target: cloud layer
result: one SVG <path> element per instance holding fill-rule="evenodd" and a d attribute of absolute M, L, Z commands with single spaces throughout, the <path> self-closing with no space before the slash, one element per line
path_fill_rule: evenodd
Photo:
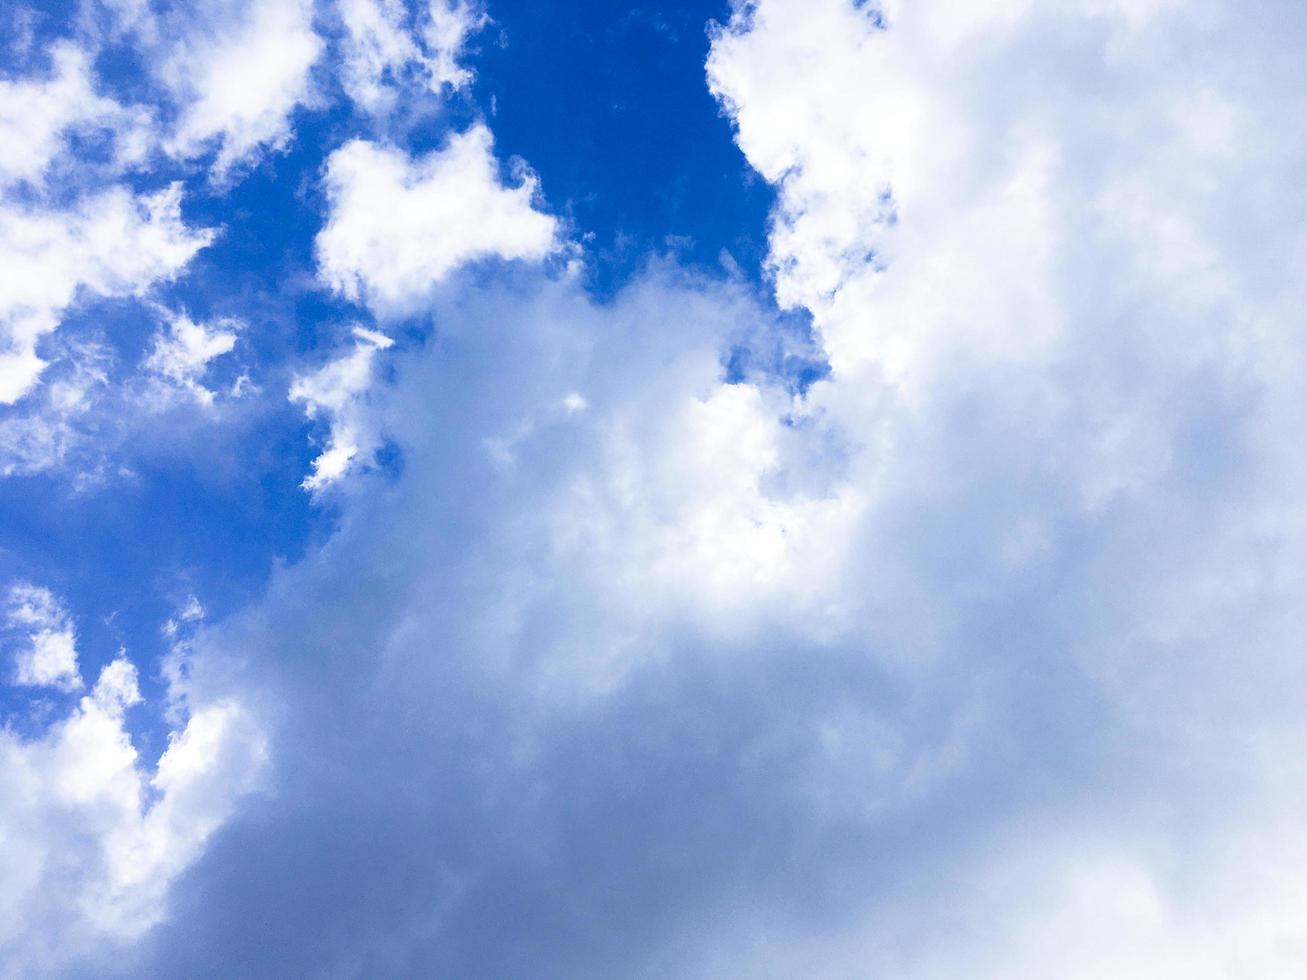
<path fill-rule="evenodd" d="M 14 679 L 51 689 L 48 716 L 0 734 L 0 935 L 4 969 L 176 976 L 1293 977 L 1307 954 L 1302 729 L 1304 553 L 1301 48 L 1307 17 L 1294 5 L 1007 1 L 740 3 L 712 32 L 706 81 L 751 167 L 775 188 L 763 283 L 658 257 L 603 300 L 553 257 L 584 255 L 547 201 L 548 181 L 496 157 L 490 120 L 448 123 L 433 150 L 392 118 L 415 79 L 441 91 L 471 84 L 455 56 L 484 14 L 346 1 L 333 48 L 316 35 L 308 5 L 267 3 L 232 24 L 273 20 L 291 40 L 275 81 L 229 100 L 228 78 L 268 37 L 253 45 L 217 19 L 189 36 L 226 39 L 177 49 L 228 80 L 174 99 L 180 130 L 158 142 L 222 182 L 293 139 L 292 118 L 314 99 L 311 69 L 325 50 L 346 94 L 376 129 L 324 147 L 315 186 L 321 194 L 301 283 L 337 304 L 316 348 L 287 363 L 269 400 L 304 413 L 318 443 L 302 481 L 312 500 L 336 507 L 334 532 L 297 562 L 279 564 L 252 602 L 201 626 L 198 602 L 165 629 L 174 649 L 159 665 L 170 746 L 153 767 L 139 759 L 127 721 L 141 680 L 127 658 L 113 658 L 84 698 L 72 609 L 53 593 L 19 582 L 8 594 Z M 115 214 L 129 252 L 49 246 L 78 257 L 70 273 L 32 299 L 0 286 L 40 326 L 14 330 L 26 396 L 40 375 L 38 345 L 80 295 L 141 296 L 185 267 L 210 234 L 182 221 L 178 187 L 100 189 L 68 214 Z M 207 315 L 157 313 L 141 368 L 151 382 L 211 405 L 206 378 L 255 328 Z M 76 111 L 42 137 L 40 158 L 4 164 L 30 185 L 51 170 Z M 70 57 L 43 83 L 93 97 L 85 66 Z"/>

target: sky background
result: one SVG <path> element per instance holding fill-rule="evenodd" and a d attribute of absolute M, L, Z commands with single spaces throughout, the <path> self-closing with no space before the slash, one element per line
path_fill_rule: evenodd
<path fill-rule="evenodd" d="M 0 27 L 0 976 L 865 977 L 1294 978 L 1307 958 L 1307 839 L 1301 827 L 1307 512 L 1303 507 L 1307 96 L 1300 67 L 1307 12 L 1288 0 L 920 0 L 622 4 L 452 0 L 73 0 L 15 7 Z"/>

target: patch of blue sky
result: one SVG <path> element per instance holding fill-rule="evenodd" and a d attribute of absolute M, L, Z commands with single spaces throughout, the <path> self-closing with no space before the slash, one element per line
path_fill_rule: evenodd
<path fill-rule="evenodd" d="M 476 96 L 490 110 L 499 152 L 524 157 L 541 175 L 549 203 L 569 217 L 593 258 L 590 283 L 600 295 L 610 294 L 652 253 L 668 252 L 705 270 L 720 269 L 724 253 L 748 276 L 759 277 L 766 246 L 766 220 L 775 192 L 750 169 L 732 140 L 730 128 L 702 81 L 709 41 L 706 24 L 729 17 L 730 5 L 720 2 L 663 3 L 641 7 L 588 0 L 569 6 L 566 14 L 547 4 L 511 0 L 493 6 L 494 24 L 480 37 L 471 63 L 477 71 Z"/>

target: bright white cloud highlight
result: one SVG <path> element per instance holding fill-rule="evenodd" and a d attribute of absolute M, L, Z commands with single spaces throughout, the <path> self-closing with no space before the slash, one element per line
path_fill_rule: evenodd
<path fill-rule="evenodd" d="M 841 543 L 856 525 L 862 507 L 858 491 L 813 472 L 814 491 L 793 485 L 792 471 L 802 458 L 801 436 L 777 423 L 791 406 L 783 394 L 748 383 L 722 385 L 714 362 L 671 362 L 665 375 L 643 393 L 632 383 L 624 399 L 587 409 L 586 425 L 598 429 L 598 451 L 547 511 L 554 546 L 577 565 L 570 575 L 640 621 L 691 614 L 709 635 L 731 635 L 751 628 L 768 596 L 798 617 L 816 606 L 823 620 L 833 615 L 829 592 L 846 556 Z"/>
<path fill-rule="evenodd" d="M 555 249 L 557 221 L 532 207 L 538 184 L 531 174 L 523 173 L 517 186 L 505 186 L 500 180 L 489 130 L 479 124 L 450 137 L 447 147 L 414 160 L 395 148 L 355 139 L 329 157 L 325 181 L 330 207 L 327 223 L 316 239 L 320 276 L 328 285 L 350 299 L 366 302 L 378 316 L 401 315 L 416 308 L 442 280 L 463 264 L 494 257 L 509 260 L 541 261 Z"/>
<path fill-rule="evenodd" d="M 407 10 L 402 0 L 339 0 L 338 9 L 347 35 L 343 43 L 342 83 L 349 96 L 368 112 L 376 112 L 392 106 L 395 96 L 393 83 L 409 64 L 419 58 L 418 47 L 406 26 Z"/>
<path fill-rule="evenodd" d="M 160 72 L 180 106 L 180 121 L 168 145 L 171 153 L 190 158 L 217 148 L 212 174 L 221 183 L 236 169 L 251 164 L 262 149 L 283 150 L 292 138 L 290 116 L 296 106 L 311 99 L 313 91 L 310 72 L 324 45 L 313 29 L 313 6 L 310 0 L 246 0 L 236 3 L 212 1 L 184 8 L 186 19 L 168 23 L 183 36 L 172 48 L 158 55 Z"/>

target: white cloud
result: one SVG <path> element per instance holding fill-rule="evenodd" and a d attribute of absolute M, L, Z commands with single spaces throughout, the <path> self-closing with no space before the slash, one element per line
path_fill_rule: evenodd
<path fill-rule="evenodd" d="M 456 89 L 468 85 L 472 79 L 472 73 L 458 63 L 468 39 L 488 23 L 488 17 L 481 8 L 480 0 L 430 0 L 428 16 L 421 33 L 428 53 L 425 63 L 432 87 L 437 90 L 446 85 Z"/>
<path fill-rule="evenodd" d="M 51 164 L 66 153 L 68 135 L 73 132 L 107 133 L 113 141 L 113 159 L 118 168 L 142 163 L 154 139 L 150 113 L 141 107 L 126 107 L 96 92 L 89 53 L 65 41 L 50 48 L 52 70 L 49 77 L 0 80 L 0 189 L 21 181 L 39 185 Z"/>
<path fill-rule="evenodd" d="M 51 72 L 49 77 L 31 77 L 0 80 L 0 190 L 22 181 L 39 186 L 51 165 L 67 154 L 69 134 L 106 135 L 112 142 L 111 166 L 118 170 L 142 164 L 157 140 L 151 113 L 142 106 L 125 106 L 98 93 L 91 67 L 91 53 L 66 41 L 50 47 Z"/>
<path fill-rule="evenodd" d="M 201 383 L 211 361 L 230 352 L 235 346 L 241 324 L 233 320 L 221 320 L 209 325 L 194 322 L 188 315 L 182 313 L 171 317 L 166 329 L 155 333 L 152 347 L 143 364 L 144 370 L 155 377 L 166 388 L 185 392 L 202 405 L 212 405 L 215 393 Z"/>
<path fill-rule="evenodd" d="M 596 458 L 587 461 L 544 510 L 554 548 L 577 563 L 569 575 L 618 610 L 651 628 L 661 617 L 691 615 L 708 635 L 733 635 L 754 625 L 769 596 L 796 617 L 819 611 L 818 630 L 828 630 L 837 612 L 830 607 L 832 586 L 847 557 L 841 543 L 857 525 L 863 504 L 858 490 L 832 480 L 831 473 L 816 468 L 808 475 L 818 488 L 812 493 L 786 483 L 802 459 L 801 436 L 778 422 L 792 406 L 783 394 L 748 383 L 721 385 L 718 366 L 709 360 L 667 365 L 682 375 L 680 384 L 662 377 L 643 398 L 633 386 L 620 401 L 590 408 L 586 424 L 597 430 Z M 617 677 L 633 665 L 617 665 Z"/>
<path fill-rule="evenodd" d="M 1300 225 L 1261 219 L 1263 194 L 1283 213 L 1301 214 L 1307 201 L 1298 180 L 1304 99 L 1291 81 L 1294 41 L 1231 5 L 1018 2 L 885 4 L 885 30 L 874 8 L 833 0 L 803 7 L 766 0 L 742 9 L 714 39 L 709 81 L 737 124 L 740 149 L 781 192 L 770 235 L 770 263 L 782 303 L 809 309 L 835 372 L 807 402 L 864 445 L 853 479 L 861 489 L 880 482 L 882 503 L 861 533 L 867 550 L 905 510 L 946 527 L 948 572 L 932 568 L 932 551 L 902 553 L 899 574 L 929 587 L 926 615 L 941 626 L 978 617 L 973 601 L 998 602 L 1010 627 L 1038 630 L 1039 615 L 1019 600 L 1022 579 L 1062 609 L 1067 635 L 1041 650 L 1037 668 L 1049 679 L 1070 668 L 1072 688 L 1111 705 L 1107 735 L 1069 725 L 1067 755 L 1092 754 L 1096 737 L 1112 739 L 1109 755 L 1065 788 L 1070 800 L 1031 804 L 954 874 L 972 877 L 964 898 L 934 895 L 896 910 L 886 931 L 779 936 L 767 951 L 798 950 L 761 973 L 780 976 L 810 960 L 898 976 L 1292 976 L 1307 937 L 1276 910 L 1303 902 L 1275 871 L 1279 859 L 1300 870 L 1305 841 L 1282 820 L 1306 787 L 1272 760 L 1298 739 L 1296 713 L 1277 692 L 1300 669 L 1288 662 L 1303 579 L 1284 580 L 1280 561 L 1305 547 L 1303 509 L 1275 475 L 1300 471 L 1294 447 L 1307 404 L 1283 365 L 1307 366 L 1307 348 L 1297 342 L 1303 293 L 1281 260 L 1307 247 Z M 941 918 L 959 925 L 947 939 L 891 949 L 891 932 Z M 994 696 L 1020 728 L 1022 711 L 1067 710 L 1070 690 L 1010 704 L 1011 690 Z M 1212 801 L 1234 782 L 1248 795 L 1238 815 Z M 1227 690 L 1228 652 L 1240 650 L 1240 693 Z M 1020 655 L 984 644 L 978 657 Z"/>
<path fill-rule="evenodd" d="M 0 420 L 0 475 L 31 474 L 59 466 L 83 441 L 83 424 L 91 415 L 109 384 L 108 371 L 110 356 L 99 344 L 73 344 L 59 358 L 62 369 L 54 379 L 48 378 L 38 391 L 25 400 L 21 410 L 12 411 Z"/>
<path fill-rule="evenodd" d="M 313 7 L 310 0 L 214 0 L 185 8 L 186 18 L 174 21 L 172 28 L 181 34 L 180 40 L 157 55 L 158 69 L 180 107 L 180 120 L 168 144 L 171 153 L 190 158 L 217 148 L 212 174 L 222 182 L 236 169 L 249 165 L 262 149 L 285 149 L 292 137 L 290 117 L 296 106 L 313 99 L 310 70 L 320 55 L 324 43 L 313 29 Z"/>
<path fill-rule="evenodd" d="M 106 370 L 112 359 L 99 343 L 84 337 L 51 338 L 69 308 L 96 297 L 143 297 L 156 283 L 172 279 L 214 235 L 210 230 L 187 228 L 180 215 L 180 183 L 142 194 L 115 183 L 125 170 L 143 165 L 159 140 L 152 113 L 141 106 L 125 106 L 99 93 L 93 65 L 97 51 L 60 40 L 49 48 L 50 70 L 0 82 L 0 405 L 10 405 L 31 395 L 51 359 L 65 361 L 42 396 L 0 419 L 0 473 L 35 472 L 57 464 L 78 439 L 77 423 L 84 421 L 108 380 Z"/>
<path fill-rule="evenodd" d="M 89 891 L 82 906 L 96 931 L 115 937 L 134 939 L 163 918 L 169 886 L 202 852 L 208 839 L 231 817 L 236 801 L 252 788 L 267 754 L 264 739 L 250 715 L 237 703 L 228 701 L 194 710 L 182 729 L 175 731 L 148 782 L 156 802 L 113 827 L 103 840 L 104 873 Z"/>
<path fill-rule="evenodd" d="M 350 299 L 364 301 L 380 316 L 401 315 L 416 308 L 442 280 L 463 264 L 489 258 L 541 260 L 555 250 L 557 226 L 555 219 L 532 208 L 538 182 L 526 173 L 515 188 L 501 184 L 489 131 L 481 124 L 451 136 L 446 148 L 412 160 L 398 149 L 360 140 L 350 142 L 329 157 L 325 181 L 330 207 L 327 223 L 316 239 L 320 276 L 328 285 Z"/>
<path fill-rule="evenodd" d="M 213 232 L 186 227 L 180 215 L 181 187 L 177 184 L 138 198 L 122 187 L 114 187 L 80 201 L 65 211 L 7 203 L 0 210 L 0 311 L 0 404 L 12 404 L 31 390 L 46 365 L 37 352 L 38 342 L 57 327 L 62 313 L 84 294 L 107 297 L 144 295 L 156 282 L 174 277 L 213 236 Z"/>
<path fill-rule="evenodd" d="M 429 347 L 393 358 L 396 381 L 366 398 L 377 354 L 368 338 L 292 392 L 334 429 L 318 473 L 339 478 L 384 430 L 404 461 L 389 483 L 358 481 L 331 544 L 275 575 L 263 603 L 205 637 L 209 657 L 236 648 L 295 724 L 280 757 L 314 816 L 337 813 L 353 839 L 276 815 L 211 886 L 234 902 L 263 901 L 272 922 L 203 923 L 212 948 L 250 950 L 305 925 L 278 897 L 304 891 L 291 869 L 329 850 L 323 881 L 362 867 L 412 869 L 412 879 L 357 874 L 350 898 L 311 910 L 312 930 L 349 937 L 301 960 L 338 973 L 513 973 L 798 976 L 1293 976 L 1304 950 L 1301 738 L 1307 539 L 1299 433 L 1307 427 L 1300 257 L 1304 248 L 1299 41 L 1247 18 L 1190 19 L 1160 4 L 1146 17 L 1099 4 L 920 2 L 891 10 L 883 31 L 865 4 L 761 2 L 715 39 L 710 78 L 739 125 L 741 148 L 781 193 L 769 243 L 779 297 L 809 312 L 834 372 L 800 397 L 764 370 L 726 384 L 724 356 L 782 329 L 738 288 L 656 267 L 604 304 L 544 275 L 431 289 L 471 249 L 428 236 L 454 205 L 427 206 L 427 171 L 449 165 L 356 142 L 328 168 L 332 212 L 318 244 L 324 280 L 382 313 L 422 311 L 441 327 Z M 162 943 L 159 972 L 195 972 L 180 928 Z M 594 935 L 597 921 L 610 945 L 559 948 L 558 934 Z M 483 141 L 474 170 L 499 194 Z"/>
<path fill-rule="evenodd" d="M 80 491 L 133 480 L 133 467 L 141 458 L 163 456 L 176 463 L 179 454 L 200 453 L 212 462 L 224 458 L 231 443 L 245 437 L 242 423 L 251 415 L 235 409 L 234 401 L 258 396 L 258 389 L 244 371 L 234 378 L 220 353 L 201 363 L 206 343 L 211 353 L 227 344 L 222 335 L 242 328 L 236 321 L 220 318 L 194 327 L 205 334 L 173 331 L 175 317 L 165 311 L 166 323 L 159 329 L 136 370 L 124 371 L 111 343 L 94 325 L 74 331 L 60 331 L 47 340 L 43 352 L 51 363 L 35 390 L 0 415 L 0 476 L 51 474 Z M 155 303 L 147 301 L 136 308 L 144 320 L 161 315 Z"/>
<path fill-rule="evenodd" d="M 342 83 L 349 97 L 371 114 L 389 111 L 410 82 L 417 81 L 438 94 L 447 86 L 457 90 L 471 83 L 472 73 L 458 63 L 469 37 L 484 26 L 487 19 L 477 6 L 464 1 L 434 0 L 414 31 L 409 28 L 409 12 L 402 0 L 338 0 L 338 10 L 345 30 L 341 70 Z"/>
<path fill-rule="evenodd" d="M 405 26 L 407 11 L 402 0 L 339 0 L 338 9 L 347 35 L 343 43 L 342 83 L 348 95 L 366 111 L 377 112 L 390 107 L 395 99 L 394 81 L 420 56 L 415 40 Z"/>
<path fill-rule="evenodd" d="M 326 448 L 313 462 L 313 473 L 303 480 L 304 489 L 320 491 L 343 477 L 356 463 L 369 461 L 381 440 L 366 411 L 367 395 L 373 380 L 373 362 L 377 353 L 393 345 L 393 339 L 375 331 L 357 326 L 352 332 L 356 342 L 349 353 L 329 362 L 313 374 L 297 377 L 290 388 L 289 397 L 292 402 L 304 402 L 306 415 L 311 419 L 326 417 L 329 428 Z"/>
<path fill-rule="evenodd" d="M 1209 31 L 1213 8 L 1185 23 L 1170 4 L 1005 2 L 967 5 L 889 4 L 883 31 L 876 6 L 831 1 L 805 8 L 766 2 L 748 7 L 715 40 L 708 67 L 711 88 L 731 111 L 742 151 L 781 192 L 772 227 L 770 261 L 780 302 L 812 310 L 837 373 L 876 370 L 901 383 L 924 386 L 944 363 L 967 359 L 1023 364 L 1042 363 L 1064 351 L 1086 310 L 1068 308 L 1059 277 L 1071 276 L 1066 228 L 1116 237 L 1129 256 L 1145 245 L 1150 260 L 1176 264 L 1171 286 L 1210 291 L 1221 279 L 1197 239 L 1214 232 L 1224 206 L 1199 186 L 1237 181 L 1259 164 L 1251 155 L 1229 153 L 1233 128 L 1263 110 L 1252 82 L 1237 95 L 1217 82 L 1230 65 L 1152 70 L 1169 31 Z M 1028 79 L 1066 78 L 1064 84 L 1015 90 L 999 53 L 1019 51 Z M 1082 58 L 1077 79 L 1034 48 L 1053 36 L 1065 56 Z M 1110 150 L 1152 129 L 1160 136 L 1129 159 Z M 1063 32 L 1085 32 L 1078 51 L 1061 37 Z M 1108 226 L 1132 219 L 1131 229 Z M 1178 168 L 1190 176 L 1170 180 Z"/>
<path fill-rule="evenodd" d="M 365 423 L 393 438 L 404 465 L 384 483 L 358 480 L 331 546 L 274 575 L 266 601 L 202 637 L 198 658 L 240 649 L 249 667 L 247 682 L 294 720 L 278 747 L 279 768 L 304 774 L 295 791 L 315 813 L 341 814 L 400 777 L 406 789 L 396 809 L 370 806 L 343 819 L 356 828 L 327 861 L 411 868 L 420 888 L 363 874 L 358 899 L 309 912 L 321 926 L 349 935 L 339 952 L 307 955 L 329 972 L 407 972 L 417 962 L 436 972 L 512 974 L 520 961 L 565 973 L 525 928 L 491 950 L 477 940 L 477 908 L 562 887 L 589 916 L 600 907 L 627 965 L 670 937 L 662 927 L 650 932 L 643 902 L 608 916 L 609 869 L 656 889 L 668 904 L 698 909 L 703 885 L 713 888 L 721 828 L 751 840 L 750 821 L 807 806 L 792 790 L 794 774 L 827 794 L 871 759 L 887 797 L 898 800 L 897 779 L 929 787 L 939 752 L 888 720 L 862 719 L 864 731 L 887 730 L 898 742 L 862 751 L 857 739 L 822 768 L 807 743 L 812 712 L 865 716 L 859 670 L 840 651 L 849 636 L 886 632 L 831 602 L 880 576 L 848 562 L 863 503 L 841 483 L 838 462 L 806 443 L 822 436 L 819 422 L 781 423 L 795 406 L 782 387 L 764 378 L 723 385 L 722 350 L 770 319 L 745 291 L 660 268 L 607 303 L 594 303 L 574 283 L 541 276 L 441 293 L 431 313 L 442 328 L 438 343 L 392 360 L 399 377 L 358 408 Z M 282 888 L 281 854 L 319 844 L 274 815 L 275 828 L 255 841 L 258 887 Z M 166 933 L 159 972 L 186 972 L 193 961 Z M 618 962 L 600 953 L 569 960 L 573 972 L 603 975 Z M 326 781 L 303 759 L 326 739 L 335 747 Z M 385 924 L 353 926 L 359 907 L 396 908 Z M 300 929 L 279 902 L 271 932 Z M 587 404 L 569 411 L 568 395 L 580 392 Z"/>
<path fill-rule="evenodd" d="M 135 666 L 121 656 L 104 667 L 94 687 L 67 716 L 52 722 L 42 735 L 28 741 L 9 729 L 0 731 L 0 925 L 0 968 L 15 975 L 48 975 L 75 970 L 80 957 L 99 954 L 135 940 L 164 917 L 169 885 L 201 854 L 208 839 L 229 818 L 236 800 L 252 788 L 266 755 L 265 739 L 241 704 L 229 700 L 192 707 L 189 717 L 170 737 L 169 746 L 151 772 L 142 766 L 127 729 L 126 711 L 141 702 Z"/>
<path fill-rule="evenodd" d="M 175 617 L 166 621 L 162 629 L 163 635 L 169 638 L 176 638 L 184 626 L 203 620 L 205 613 L 204 607 L 196 596 L 190 594 L 184 604 L 178 608 Z"/>
<path fill-rule="evenodd" d="M 83 684 L 78 665 L 75 628 L 66 609 L 48 589 L 20 582 L 9 588 L 5 612 L 5 626 L 17 636 L 13 682 L 21 686 L 50 687 L 66 692 L 80 689 Z"/>
<path fill-rule="evenodd" d="M 531 186 L 503 188 L 482 126 L 426 158 L 358 141 L 332 155 L 326 180 L 331 210 L 317 244 L 323 281 L 382 316 L 429 313 L 441 330 L 428 347 L 392 358 L 396 384 L 373 390 L 384 335 L 358 328 L 352 349 L 294 382 L 289 395 L 329 431 L 306 487 L 319 491 L 370 460 L 384 431 L 404 459 L 392 483 L 359 481 L 331 543 L 274 574 L 263 602 L 197 637 L 198 661 L 235 674 L 279 707 L 279 775 L 288 798 L 196 881 L 197 908 L 151 949 L 155 974 L 234 973 L 279 942 L 283 972 L 723 976 L 1293 976 L 1304 960 L 1302 708 L 1307 542 L 1304 369 L 1302 36 L 1229 7 L 1024 0 L 886 5 L 886 31 L 866 3 L 761 0 L 715 37 L 709 78 L 738 125 L 741 149 L 780 193 L 769 245 L 779 299 L 808 311 L 835 372 L 800 396 L 764 371 L 727 385 L 723 357 L 782 330 L 741 288 L 656 267 L 604 304 L 544 275 L 432 289 L 463 263 L 489 256 L 542 259 L 556 244 L 555 222 L 530 208 Z M 163 888 L 224 816 L 259 743 L 247 715 L 196 693 L 176 659 L 164 671 L 193 713 L 153 779 L 164 800 L 145 811 L 140 770 L 118 719 L 136 692 L 125 663 L 42 741 L 7 741 L 0 779 L 24 780 L 36 746 L 62 761 L 0 799 L 4 827 L 50 824 L 42 799 L 73 807 L 100 870 L 75 907 L 101 932 L 127 937 L 157 918 Z M 14 945 L 61 933 L 24 925 L 68 890 L 41 889 L 53 845 L 25 828 L 0 850 Z"/>

